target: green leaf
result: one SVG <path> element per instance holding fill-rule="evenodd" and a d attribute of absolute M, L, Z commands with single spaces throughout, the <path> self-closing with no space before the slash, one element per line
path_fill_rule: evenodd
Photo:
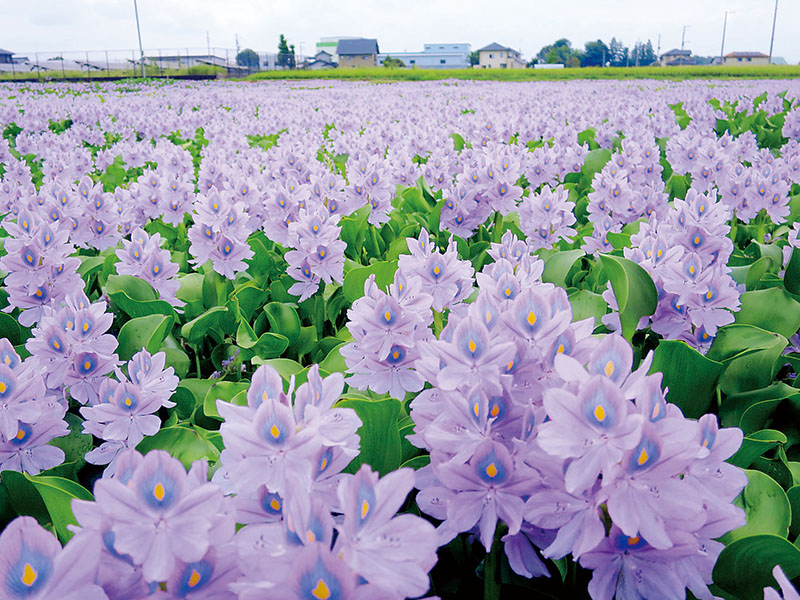
<path fill-rule="evenodd" d="M 608 311 L 608 305 L 601 295 L 585 290 L 579 290 L 569 295 L 569 300 L 572 306 L 572 321 L 575 322 L 591 317 L 595 318 L 595 326 L 601 325 L 601 319 Z"/>
<path fill-rule="evenodd" d="M 117 352 L 121 360 L 126 361 L 143 348 L 152 354 L 156 353 L 172 327 L 173 322 L 171 318 L 159 314 L 135 318 L 128 321 L 122 326 L 118 335 L 118 345 Z"/>
<path fill-rule="evenodd" d="M 752 600 L 764 597 L 763 587 L 780 589 L 771 572 L 779 564 L 787 577 L 792 579 L 800 575 L 800 550 L 783 537 L 765 534 L 747 537 L 735 541 L 722 550 L 713 569 L 713 580 L 723 590 L 742 600 Z"/>
<path fill-rule="evenodd" d="M 42 525 L 52 524 L 60 541 L 65 544 L 72 536 L 72 532 L 67 529 L 68 524 L 77 524 L 71 509 L 72 499 L 94 501 L 92 494 L 76 482 L 59 477 L 39 475 L 33 476 L 13 471 L 4 471 L 0 476 L 7 489 L 11 503 L 18 514 L 34 516 Z"/>
<path fill-rule="evenodd" d="M 344 295 L 351 303 L 364 295 L 364 285 L 369 276 L 374 274 L 376 284 L 384 291 L 393 280 L 397 265 L 396 261 L 391 262 L 376 262 L 367 267 L 359 267 L 352 269 L 345 274 L 342 289 Z"/>
<path fill-rule="evenodd" d="M 83 434 L 83 419 L 76 415 L 69 412 L 65 414 L 64 419 L 68 424 L 70 432 L 66 435 L 52 439 L 48 444 L 59 448 L 64 452 L 65 456 L 64 462 L 56 468 L 62 470 L 57 473 L 52 470 L 48 474 L 63 476 L 69 479 L 77 479 L 77 473 L 85 464 L 85 454 L 93 449 L 92 435 Z"/>
<path fill-rule="evenodd" d="M 779 484 L 769 476 L 759 471 L 747 470 L 746 472 L 749 482 L 743 491 L 733 502 L 738 507 L 745 509 L 747 524 L 722 536 L 719 540 L 726 544 L 745 537 L 763 534 L 772 534 L 787 537 L 791 520 L 791 507 L 786 494 Z"/>
<path fill-rule="evenodd" d="M 346 362 L 339 351 L 350 342 L 343 342 L 332 348 L 325 358 L 320 364 L 320 368 L 330 373 L 340 372 L 344 374 L 347 370 Z"/>
<path fill-rule="evenodd" d="M 215 462 L 219 457 L 220 450 L 204 436 L 199 434 L 198 429 L 182 426 L 164 427 L 153 436 L 145 437 L 136 449 L 143 454 L 155 449 L 165 450 L 172 456 L 181 461 L 185 468 L 189 469 L 194 461 L 206 459 L 211 463 Z"/>
<path fill-rule="evenodd" d="M 779 431 L 770 429 L 764 429 L 744 437 L 741 447 L 734 455 L 729 458 L 727 462 L 742 468 L 747 468 L 752 465 L 754 461 L 768 451 L 780 445 L 786 444 L 787 440 L 786 435 Z"/>
<path fill-rule="evenodd" d="M 244 321 L 240 321 L 236 337 L 237 345 L 249 350 L 261 359 L 269 359 L 276 358 L 282 355 L 289 345 L 288 339 L 284 336 L 276 333 L 267 332 L 256 338 L 255 333 L 248 323 Z"/>
<path fill-rule="evenodd" d="M 773 262 L 771 258 L 767 256 L 763 256 L 747 268 L 745 276 L 745 284 L 747 290 L 755 290 L 765 275 L 773 266 Z"/>
<path fill-rule="evenodd" d="M 581 171 L 590 184 L 594 175 L 600 172 L 606 164 L 611 158 L 611 150 L 604 148 L 598 148 L 587 153 L 584 163 L 581 169 Z"/>
<path fill-rule="evenodd" d="M 788 343 L 787 339 L 780 334 L 772 333 L 753 325 L 733 323 L 719 329 L 710 349 L 706 355 L 709 359 L 724 363 L 727 367 L 721 378 L 719 386 L 726 395 L 733 395 L 766 387 L 773 379 L 776 360 Z"/>
<path fill-rule="evenodd" d="M 212 384 L 207 392 L 203 402 L 203 410 L 206 416 L 222 419 L 217 410 L 216 401 L 221 400 L 227 402 L 231 402 L 234 397 L 240 392 L 249 390 L 249 382 L 236 382 L 220 381 Z"/>
<path fill-rule="evenodd" d="M 796 538 L 800 533 L 800 485 L 794 485 L 785 492 L 791 508 L 791 515 L 792 515 L 790 527 L 790 534 L 792 538 Z"/>
<path fill-rule="evenodd" d="M 290 345 L 296 341 L 300 334 L 301 323 L 296 309 L 292 306 L 288 304 L 276 302 L 271 302 L 263 307 L 270 324 L 270 330 L 275 333 L 280 334 L 286 337 Z"/>
<path fill-rule="evenodd" d="M 178 317 L 173 307 L 166 301 L 157 299 L 157 295 L 149 283 L 142 279 L 131 276 L 110 275 L 104 287 L 104 291 L 114 305 L 131 317 L 135 318 L 153 315 L 164 315 L 170 317 L 173 323 L 178 321 Z"/>
<path fill-rule="evenodd" d="M 650 373 L 659 372 L 663 373 L 662 388 L 668 388 L 667 400 L 681 408 L 685 416 L 692 418 L 699 418 L 708 411 L 715 394 L 715 389 L 720 376 L 725 368 L 723 364 L 709 359 L 682 341 L 662 340 L 655 350 Z"/>
<path fill-rule="evenodd" d="M 229 311 L 225 306 L 214 306 L 196 318 L 183 325 L 181 329 L 181 335 L 189 344 L 197 344 L 207 335 L 209 328 L 213 327 L 219 324 L 221 317 Z"/>
<path fill-rule="evenodd" d="M 640 318 L 653 314 L 657 305 L 657 292 L 654 284 L 650 276 L 642 267 L 630 260 L 610 255 L 600 254 L 600 261 L 610 280 L 619 309 L 622 331 L 625 338 L 630 341 L 637 328 Z"/>
<path fill-rule="evenodd" d="M 7 338 L 12 345 L 20 345 L 23 341 L 21 335 L 21 329 L 18 321 L 11 316 L 5 313 L 0 313 L 0 338 Z"/>
<path fill-rule="evenodd" d="M 259 361 L 259 364 L 268 365 L 275 369 L 281 376 L 284 381 L 288 382 L 292 376 L 297 374 L 304 370 L 304 366 L 293 360 L 285 358 L 275 358 Z"/>
<path fill-rule="evenodd" d="M 736 314 L 735 323 L 753 325 L 765 330 L 780 334 L 788 339 L 800 329 L 800 304 L 780 288 L 770 288 L 765 290 L 749 291 L 741 295 L 741 308 Z"/>
<path fill-rule="evenodd" d="M 363 423 L 357 432 L 361 439 L 360 453 L 348 466 L 346 471 L 352 473 L 356 472 L 361 464 L 367 463 L 376 471 L 383 475 L 399 468 L 402 452 L 397 420 L 401 405 L 397 400 L 391 399 L 374 401 L 357 398 L 350 398 L 344 397 L 335 406 L 354 409 Z"/>
<path fill-rule="evenodd" d="M 550 282 L 560 287 L 564 287 L 567 274 L 575 262 L 585 255 L 584 251 L 577 249 L 557 252 L 548 257 L 544 262 L 544 270 L 541 279 L 545 282 Z"/>
<path fill-rule="evenodd" d="M 795 295 L 800 295 L 800 249 L 794 248 L 785 272 L 784 283 L 786 290 Z"/>
<path fill-rule="evenodd" d="M 800 395 L 800 391 L 782 382 L 775 382 L 765 388 L 727 397 L 720 408 L 719 414 L 722 425 L 728 427 L 741 427 L 746 435 L 763 428 L 767 420 L 783 400 Z"/>

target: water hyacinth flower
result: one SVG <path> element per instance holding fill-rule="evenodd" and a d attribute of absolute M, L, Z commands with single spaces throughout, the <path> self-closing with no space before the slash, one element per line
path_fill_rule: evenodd
<path fill-rule="evenodd" d="M 141 566 L 145 581 L 166 581 L 178 560 L 188 563 L 202 560 L 212 543 L 211 535 L 216 525 L 215 518 L 221 506 L 223 497 L 219 487 L 208 482 L 193 487 L 181 463 L 163 451 L 155 450 L 149 453 L 133 471 L 127 485 L 116 478 L 98 480 L 94 490 L 97 506 L 111 521 L 110 531 L 115 535 L 113 545 L 116 552 L 130 556 L 134 563 Z"/>
<path fill-rule="evenodd" d="M 150 236 L 142 229 L 138 228 L 131 232 L 131 240 L 123 240 L 123 248 L 116 250 L 116 256 L 121 260 L 116 264 L 117 274 L 122 275 L 130 275 L 147 281 L 156 291 L 161 299 L 166 301 L 175 306 L 180 306 L 184 303 L 175 297 L 180 285 L 176 277 L 179 266 L 171 261 L 169 251 L 161 249 L 161 236 L 157 233 Z"/>
<path fill-rule="evenodd" d="M 97 537 L 83 537 L 74 539 L 63 549 L 53 534 L 45 530 L 31 517 L 23 516 L 15 519 L 0 533 L 0 584 L 3 598 L 33 600 L 43 600 L 56 597 L 68 600 L 106 600 L 107 596 L 100 587 L 95 584 L 95 575 L 101 544 Z"/>

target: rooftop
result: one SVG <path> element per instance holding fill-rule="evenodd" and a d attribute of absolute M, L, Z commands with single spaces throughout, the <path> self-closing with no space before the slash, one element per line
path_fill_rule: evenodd
<path fill-rule="evenodd" d="M 753 58 L 769 58 L 769 55 L 765 54 L 761 52 L 747 51 L 737 51 L 725 55 L 726 58 L 750 57 Z"/>
<path fill-rule="evenodd" d="M 690 56 L 691 54 L 691 50 L 673 49 L 665 53 L 661 56 Z"/>
<path fill-rule="evenodd" d="M 516 52 L 514 49 L 503 46 L 495 42 L 494 42 L 484 47 L 479 49 L 479 51 L 507 51 Z"/>
<path fill-rule="evenodd" d="M 339 56 L 373 54 L 378 54 L 379 50 L 377 40 L 373 38 L 359 38 L 355 39 L 343 39 L 339 41 L 336 52 Z"/>

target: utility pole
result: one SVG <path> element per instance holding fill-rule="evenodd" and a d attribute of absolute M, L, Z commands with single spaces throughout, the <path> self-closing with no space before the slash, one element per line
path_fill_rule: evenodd
<path fill-rule="evenodd" d="M 142 79 L 145 77 L 145 72 L 144 55 L 143 51 L 138 12 L 137 0 L 134 0 L 134 5 L 136 22 L 138 39 L 140 52 L 141 72 Z"/>
<path fill-rule="evenodd" d="M 235 42 L 237 57 L 240 51 L 239 43 L 238 34 L 235 34 Z"/>
<path fill-rule="evenodd" d="M 208 30 L 206 33 L 207 41 L 207 49 L 208 55 L 210 58 L 211 54 L 210 43 L 210 38 Z"/>
<path fill-rule="evenodd" d="M 720 65 L 724 64 L 724 48 L 726 32 L 727 18 L 729 12 L 730 11 L 725 11 L 724 17 L 724 21 L 722 39 L 720 55 Z"/>
<path fill-rule="evenodd" d="M 684 50 L 685 44 L 685 36 L 686 30 L 688 27 L 688 25 L 684 25 L 682 31 L 682 37 L 681 46 L 681 50 Z"/>
<path fill-rule="evenodd" d="M 773 20 L 772 30 L 770 44 L 769 60 L 769 64 L 772 64 L 772 59 L 774 39 L 776 23 L 777 15 L 778 4 L 778 0 L 775 0 L 775 6 Z"/>

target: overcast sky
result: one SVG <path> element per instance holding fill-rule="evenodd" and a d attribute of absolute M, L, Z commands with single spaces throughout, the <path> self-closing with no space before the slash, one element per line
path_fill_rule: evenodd
<path fill-rule="evenodd" d="M 377 0 L 138 0 L 144 49 L 205 50 L 207 31 L 213 48 L 235 48 L 237 33 L 241 48 L 250 47 L 260 51 L 276 51 L 279 33 L 307 54 L 322 35 L 377 37 L 381 52 L 420 51 L 425 42 L 468 42 L 474 50 L 494 41 L 520 50 L 530 59 L 543 46 L 565 36 L 577 47 L 599 38 L 608 43 L 613 35 L 630 47 L 638 40 L 651 40 L 657 51 L 659 34 L 661 52 L 680 46 L 683 26 L 687 25 L 685 47 L 700 55 L 719 55 L 725 10 L 734 11 L 728 17 L 725 51 L 769 51 L 774 0 L 552 0 L 545 2 L 534 0 L 405 0 L 389 2 Z M 23 54 L 84 50 L 128 50 L 138 48 L 132 0 L 0 0 L 0 47 Z M 800 62 L 800 0 L 780 0 L 773 53 L 793 64 Z"/>

